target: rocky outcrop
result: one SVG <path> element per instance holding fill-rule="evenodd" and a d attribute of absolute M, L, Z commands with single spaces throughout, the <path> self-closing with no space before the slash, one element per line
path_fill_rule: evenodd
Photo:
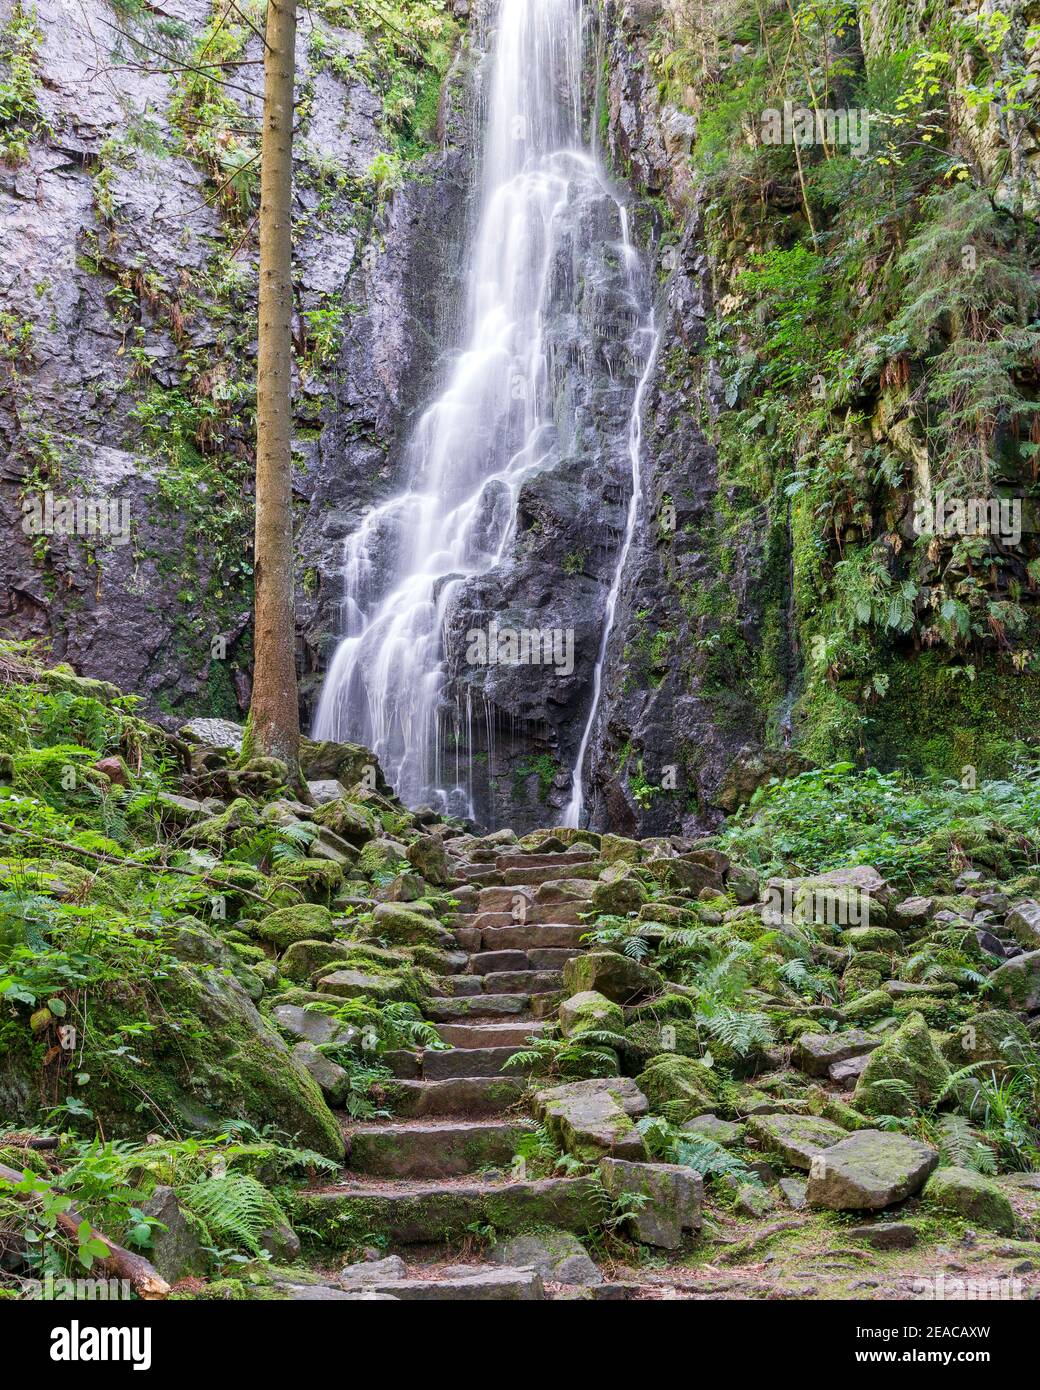
<path fill-rule="evenodd" d="M 255 169 L 243 168 L 229 193 L 205 155 L 208 120 L 219 145 L 220 121 L 191 107 L 185 73 L 163 73 L 163 52 L 189 64 L 213 11 L 207 0 L 170 0 L 160 7 L 115 10 L 103 0 L 40 0 L 29 28 L 13 0 L 2 0 L 0 53 L 18 36 L 33 69 L 40 112 L 23 155 L 0 166 L 0 238 L 9 252 L 0 271 L 4 387 L 0 400 L 0 606 L 7 635 L 33 638 L 84 674 L 120 681 L 168 723 L 193 711 L 236 716 L 248 703 L 250 669 L 252 398 L 256 302 Z M 300 658 L 304 674 L 318 672 L 338 625 L 340 540 L 364 509 L 394 484 L 397 442 L 425 394 L 455 309 L 468 189 L 471 55 L 460 30 L 429 153 L 397 174 L 397 153 L 378 78 L 378 41 L 303 10 L 298 38 L 294 256 L 296 367 L 294 387 Z M 225 120 L 247 151 L 262 82 L 260 40 L 240 25 L 241 61 L 221 98 L 233 105 Z M 116 506 L 111 527 L 27 532 L 22 509 L 50 493 L 54 502 L 86 498 Z M 304 717 L 314 691 L 305 681 Z"/>

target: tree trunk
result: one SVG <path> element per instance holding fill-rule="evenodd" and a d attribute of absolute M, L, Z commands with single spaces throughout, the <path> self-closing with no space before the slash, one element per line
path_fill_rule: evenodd
<path fill-rule="evenodd" d="M 147 1259 L 118 1245 L 92 1226 L 91 1237 L 100 1240 L 108 1249 L 107 1256 L 97 1258 L 89 1273 L 93 1278 L 96 1269 L 111 1277 L 127 1280 L 140 1298 L 147 1300 L 163 1299 L 170 1291 L 170 1287 Z M 75 1207 L 71 1206 L 56 1217 L 57 1225 L 71 1241 L 76 1242 L 78 1230 L 84 1218 Z M 0 1163 L 0 1179 L 15 1185 L 22 1183 L 23 1174 Z M 34 1194 L 17 1194 L 21 1200 L 33 1204 L 39 1201 Z"/>
<path fill-rule="evenodd" d="M 260 256 L 255 553 L 254 675 L 251 708 L 251 742 L 257 753 L 284 759 L 293 775 L 297 770 L 300 734 L 295 649 L 291 467 L 291 326 L 292 306 L 291 251 L 292 143 L 296 18 L 296 0 L 269 0 L 266 31 L 265 82 L 261 160 Z"/>

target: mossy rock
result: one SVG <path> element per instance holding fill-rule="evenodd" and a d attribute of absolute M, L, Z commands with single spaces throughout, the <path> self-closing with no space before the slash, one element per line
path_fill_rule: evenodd
<path fill-rule="evenodd" d="M 406 848 L 397 842 L 383 838 L 378 838 L 369 842 L 363 847 L 355 870 L 368 879 L 388 880 L 397 874 L 403 867 L 407 867 Z"/>
<path fill-rule="evenodd" d="M 1017 1223 L 1012 1206 L 1005 1192 L 992 1180 L 974 1171 L 958 1167 L 937 1168 L 924 1188 L 923 1197 L 927 1204 L 944 1212 L 950 1212 L 969 1220 L 972 1224 L 1005 1236 L 1014 1235 Z"/>
<path fill-rule="evenodd" d="M 625 874 L 615 879 L 597 883 L 592 893 L 591 900 L 591 908 L 598 913 L 623 916 L 631 912 L 637 911 L 647 900 L 647 889 L 637 878 L 630 874 Z"/>
<path fill-rule="evenodd" d="M 256 926 L 256 933 L 261 939 L 270 943 L 280 951 L 285 951 L 295 942 L 308 940 L 317 942 L 330 941 L 335 937 L 335 927 L 330 909 L 318 904 L 307 903 L 279 909 L 263 918 Z"/>
<path fill-rule="evenodd" d="M 879 1018 L 893 1012 L 893 999 L 885 990 L 875 989 L 859 995 L 843 1004 L 841 1011 L 842 1018 L 849 1023 L 858 1023 Z"/>
<path fill-rule="evenodd" d="M 300 860 L 290 861 L 277 865 L 275 869 L 275 879 L 277 883 L 290 884 L 297 888 L 305 897 L 329 905 L 344 880 L 344 866 L 328 859 L 305 858 Z"/>
<path fill-rule="evenodd" d="M 397 944 L 439 946 L 447 935 L 430 916 L 413 908 L 394 903 L 380 903 L 373 912 L 372 927 L 373 933 Z"/>
<path fill-rule="evenodd" d="M 933 1104 L 944 1090 L 951 1073 L 934 1040 L 923 1016 L 916 1011 L 871 1053 L 857 1083 L 853 1100 L 854 1107 L 865 1114 L 880 1115 L 911 1116 Z"/>
<path fill-rule="evenodd" d="M 607 833 L 601 836 L 600 845 L 600 856 L 605 864 L 626 863 L 638 863 L 643 855 L 643 847 L 639 841 Z"/>
<path fill-rule="evenodd" d="M 1013 1066 L 1036 1066 L 1038 1054 L 1026 1026 L 1010 1011 L 994 1009 L 972 1015 L 942 1040 L 941 1051 L 953 1070 L 983 1063 L 992 1064 L 984 1072 L 992 1071 L 999 1079 Z"/>
<path fill-rule="evenodd" d="M 120 1027 L 162 1019 L 162 1026 L 135 1038 L 133 1056 L 107 1056 L 103 1067 L 92 1068 L 91 1105 L 106 1133 L 118 1133 L 121 1138 L 142 1138 L 153 1130 L 220 1132 L 231 1118 L 242 1119 L 260 1129 L 269 1126 L 302 1145 L 341 1159 L 344 1146 L 339 1128 L 314 1081 L 292 1056 L 288 1046 L 233 978 L 207 967 L 174 965 L 146 991 L 127 981 L 116 982 L 94 994 L 90 1018 L 97 1037 L 104 1037 Z"/>
<path fill-rule="evenodd" d="M 883 977 L 881 971 L 866 969 L 861 969 L 850 966 L 843 975 L 841 985 L 844 1000 L 852 1001 L 859 997 L 877 992 L 882 983 Z"/>
<path fill-rule="evenodd" d="M 314 823 L 329 829 L 359 849 L 375 838 L 379 830 L 378 820 L 370 809 L 346 797 L 324 803 L 315 810 L 313 817 Z"/>
<path fill-rule="evenodd" d="M 254 833 L 259 824 L 259 816 L 253 804 L 242 796 L 234 799 L 222 813 L 199 822 L 185 831 L 182 837 L 184 842 L 192 845 L 218 851 L 243 832 L 247 835 Z"/>
<path fill-rule="evenodd" d="M 581 1034 L 591 1031 L 606 1032 L 620 1036 L 623 1030 L 623 1015 L 620 1007 L 600 993 L 592 990 L 586 990 L 575 993 L 560 1004 L 559 1009 L 560 1031 L 565 1038 L 577 1039 Z"/>
<path fill-rule="evenodd" d="M 700 1061 L 672 1052 L 666 1052 L 653 1057 L 636 1080 L 654 1112 L 666 1115 L 674 1124 L 717 1109 L 721 1099 L 721 1085 L 715 1072 Z"/>
<path fill-rule="evenodd" d="M 628 1003 L 661 992 L 665 984 L 658 972 L 620 953 L 603 949 L 595 949 L 574 956 L 565 963 L 563 973 L 564 987 L 575 993 L 595 991 L 619 1004 Z"/>
<path fill-rule="evenodd" d="M 343 961 L 347 948 L 343 942 L 305 939 L 293 942 L 285 951 L 278 963 L 278 971 L 284 978 L 300 984 L 310 981 L 316 971 L 327 971 L 336 963 Z"/>

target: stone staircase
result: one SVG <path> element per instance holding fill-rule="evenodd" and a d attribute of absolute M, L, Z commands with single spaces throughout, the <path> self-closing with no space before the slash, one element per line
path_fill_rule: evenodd
<path fill-rule="evenodd" d="M 584 1178 L 517 1179 L 511 1168 L 518 1141 L 536 1123 L 521 1110 L 527 1080 L 505 1063 L 541 1031 L 562 997 L 563 964 L 582 950 L 579 913 L 587 910 L 586 896 L 566 887 L 568 880 L 593 878 L 600 870 L 593 851 L 569 850 L 550 854 L 505 853 L 461 870 L 462 897 L 477 896 L 472 910 L 459 914 L 450 925 L 460 953 L 458 973 L 440 978 L 441 996 L 429 999 L 425 1009 L 447 1049 L 387 1053 L 381 1058 L 396 1075 L 388 1097 L 393 1119 L 365 1124 L 342 1117 L 348 1158 L 339 1183 L 305 1196 L 300 1221 L 321 1232 L 328 1247 L 340 1250 L 369 1240 L 389 1243 L 393 1249 L 455 1245 L 489 1227 L 500 1235 L 543 1224 L 580 1233 L 595 1224 Z M 491 1298 L 542 1297 L 540 1280 L 531 1271 L 492 1265 L 453 1267 L 410 1265 L 407 1277 L 379 1283 L 377 1265 L 365 1286 L 370 1294 L 400 1297 Z"/>

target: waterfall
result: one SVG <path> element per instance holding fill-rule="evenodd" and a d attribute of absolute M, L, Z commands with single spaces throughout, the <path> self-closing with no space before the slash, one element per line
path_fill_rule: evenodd
<path fill-rule="evenodd" d="M 362 742 L 373 749 L 397 793 L 408 803 L 431 800 L 450 813 L 474 816 L 472 734 L 485 726 L 490 750 L 494 742 L 494 716 L 486 699 L 474 718 L 474 690 L 446 691 L 443 633 L 466 582 L 487 574 L 507 558 L 515 535 L 516 504 L 521 485 L 568 449 L 553 394 L 547 333 L 561 278 L 553 272 L 595 200 L 607 199 L 623 233 L 618 248 L 639 318 L 638 265 L 623 208 L 609 187 L 599 160 L 582 144 L 582 0 L 501 0 L 493 39 L 477 221 L 471 250 L 464 337 L 440 395 L 422 414 L 405 449 L 403 491 L 371 508 L 344 546 L 340 639 L 323 687 L 314 727 L 315 737 Z M 619 567 L 596 671 L 596 689 L 582 750 L 584 756 L 598 698 L 602 659 L 620 583 Z M 454 748 L 441 729 L 448 704 L 455 705 Z M 641 362 L 645 324 L 639 323 L 628 349 Z M 621 562 L 631 541 L 637 503 L 633 492 Z"/>
<path fill-rule="evenodd" d="M 562 819 L 563 827 L 580 827 L 585 808 L 584 783 L 584 763 L 597 718 L 602 687 L 603 670 L 614 622 L 625 566 L 637 526 L 642 496 L 641 475 L 642 410 L 645 393 L 655 366 L 659 339 L 652 310 L 647 331 L 651 345 L 634 397 L 629 424 L 628 447 L 631 470 L 631 488 L 624 538 L 618 554 L 613 581 L 608 595 L 600 644 L 594 671 L 592 697 L 588 715 L 572 773 L 572 793 Z M 628 243 L 627 218 L 623 222 Z"/>

